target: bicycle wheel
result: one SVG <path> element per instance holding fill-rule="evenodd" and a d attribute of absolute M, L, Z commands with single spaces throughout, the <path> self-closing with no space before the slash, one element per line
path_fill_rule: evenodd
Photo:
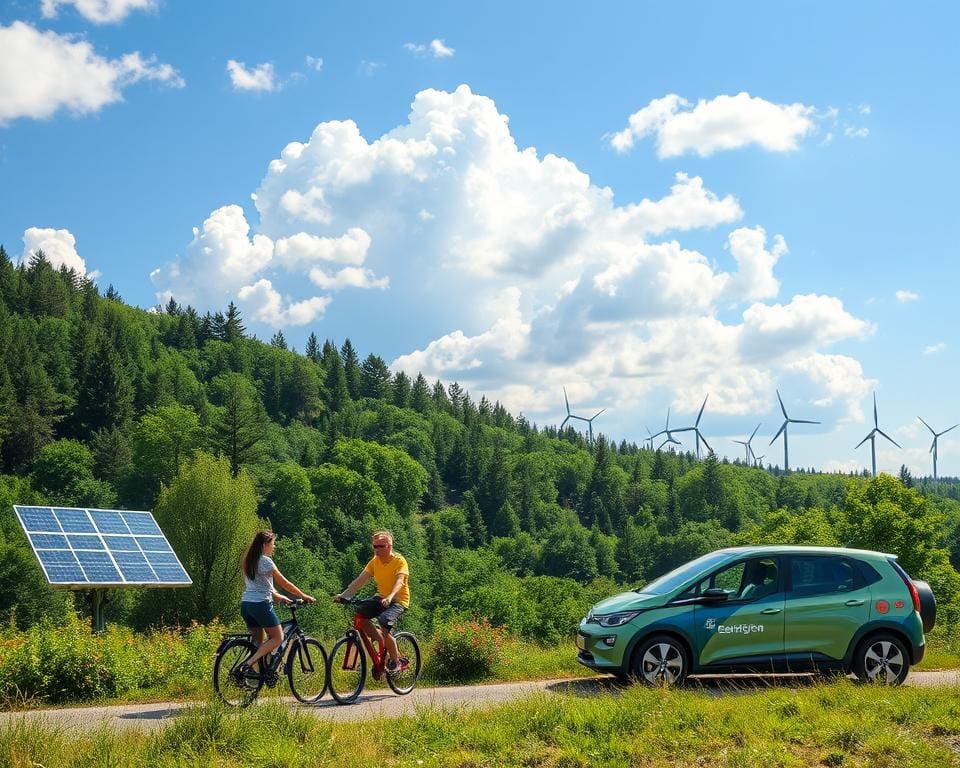
<path fill-rule="evenodd" d="M 263 684 L 263 677 L 237 679 L 233 672 L 256 652 L 256 646 L 249 640 L 238 638 L 227 642 L 216 656 L 213 672 L 214 689 L 218 697 L 228 706 L 239 707 L 246 707 L 255 700 Z"/>
<path fill-rule="evenodd" d="M 315 703 L 321 699 L 327 690 L 327 655 L 321 643 L 312 637 L 306 637 L 295 642 L 291 649 L 287 665 L 287 674 L 291 691 L 300 702 L 307 704 Z"/>
<path fill-rule="evenodd" d="M 410 693 L 416 685 L 421 672 L 421 655 L 418 642 L 415 636 L 409 632 L 400 632 L 395 635 L 395 639 L 401 659 L 406 659 L 408 664 L 398 672 L 393 674 L 387 673 L 386 678 L 391 689 L 398 695 L 404 695 Z"/>
<path fill-rule="evenodd" d="M 341 704 L 349 704 L 356 701 L 363 689 L 365 683 L 367 662 L 366 655 L 358 638 L 348 635 L 339 639 L 334 645 L 329 655 L 328 668 L 328 680 L 330 692 L 334 699 Z"/>

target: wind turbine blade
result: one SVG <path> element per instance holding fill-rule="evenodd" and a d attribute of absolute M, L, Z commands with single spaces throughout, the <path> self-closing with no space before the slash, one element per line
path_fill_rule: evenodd
<path fill-rule="evenodd" d="M 709 444 L 699 431 L 700 430 L 696 430 L 697 436 L 704 444 L 707 448 L 709 452 L 713 450 Z"/>
<path fill-rule="evenodd" d="M 821 424 L 821 422 L 808 420 L 789 419 L 790 423 L 816 424 Z"/>
<path fill-rule="evenodd" d="M 668 432 L 669 428 L 670 408 L 668 407 L 666 423 L 666 429 Z"/>
<path fill-rule="evenodd" d="M 665 430 L 662 430 L 654 434 L 649 435 L 648 439 L 652 440 L 661 435 L 666 434 Z"/>
<path fill-rule="evenodd" d="M 567 423 L 571 417 L 568 415 L 561 423 L 559 429 L 562 430 Z"/>
<path fill-rule="evenodd" d="M 564 387 L 563 389 L 565 402 L 567 413 L 569 416 L 570 412 L 570 408 L 568 399 L 567 394 Z"/>
<path fill-rule="evenodd" d="M 709 395 L 707 395 L 704 400 L 694 425 L 698 426 L 699 424 Z"/>
<path fill-rule="evenodd" d="M 937 439 L 936 435 L 931 444 L 931 446 L 928 452 L 928 453 L 932 453 L 936 447 Z"/>
<path fill-rule="evenodd" d="M 775 441 L 786 428 L 789 421 L 785 421 L 781 427 L 774 436 L 771 440 L 769 444 L 772 445 Z"/>
<path fill-rule="evenodd" d="M 752 433 L 748 441 L 752 441 L 753 437 L 754 437 L 762 424 L 763 423 L 759 423 Z"/>
<path fill-rule="evenodd" d="M 571 414 L 569 418 L 578 420 L 586 422 L 590 422 L 587 418 Z"/>
<path fill-rule="evenodd" d="M 777 388 L 776 392 L 781 409 L 783 413 L 785 419 L 789 419 L 784 405 L 778 389 Z"/>
<path fill-rule="evenodd" d="M 594 415 L 590 420 L 591 421 L 596 418 L 604 412 L 605 412 L 606 408 L 603 408 Z"/>
<path fill-rule="evenodd" d="M 901 446 L 887 434 L 878 428 L 877 427 L 877 432 L 889 441 L 898 447 L 902 449 L 902 446 Z"/>
<path fill-rule="evenodd" d="M 861 447 L 864 443 L 873 438 L 874 433 L 872 430 L 862 441 L 855 446 L 855 449 Z"/>
<path fill-rule="evenodd" d="M 731 441 L 741 445 L 748 446 L 748 441 L 734 440 Z"/>
<path fill-rule="evenodd" d="M 875 428 L 878 428 L 878 417 L 877 410 L 876 395 L 874 391 L 873 396 L 873 407 L 875 424 Z"/>
<path fill-rule="evenodd" d="M 941 432 L 937 435 L 938 437 L 960 426 L 960 424 L 955 424 L 955 425 Z"/>
<path fill-rule="evenodd" d="M 916 417 L 927 427 L 929 431 L 935 435 L 937 434 L 933 428 L 924 420 L 920 417 Z"/>

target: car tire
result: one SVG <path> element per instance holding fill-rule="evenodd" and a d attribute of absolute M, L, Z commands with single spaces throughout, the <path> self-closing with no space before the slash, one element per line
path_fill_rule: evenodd
<path fill-rule="evenodd" d="M 908 652 L 903 642 L 892 634 L 882 633 L 870 636 L 859 645 L 853 659 L 853 671 L 859 681 L 876 683 L 896 686 L 901 684 L 907 677 L 910 665 Z"/>
<path fill-rule="evenodd" d="M 641 641 L 633 654 L 631 671 L 633 679 L 643 684 L 653 686 L 679 686 L 683 684 L 690 670 L 689 654 L 681 641 L 671 635 L 655 635 Z"/>

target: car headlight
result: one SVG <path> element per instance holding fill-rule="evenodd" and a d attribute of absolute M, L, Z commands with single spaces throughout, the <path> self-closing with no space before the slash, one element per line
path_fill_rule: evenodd
<path fill-rule="evenodd" d="M 594 619 L 603 627 L 609 628 L 622 626 L 630 621 L 638 615 L 641 611 L 629 611 L 627 612 L 622 612 L 601 616 L 594 616 Z"/>

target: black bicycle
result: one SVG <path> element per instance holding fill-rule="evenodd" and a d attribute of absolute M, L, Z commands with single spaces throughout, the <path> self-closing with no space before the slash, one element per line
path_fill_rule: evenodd
<path fill-rule="evenodd" d="M 320 700 L 328 689 L 327 654 L 322 644 L 316 639 L 305 634 L 298 624 L 296 612 L 304 605 L 302 600 L 294 600 L 287 605 L 292 617 L 282 622 L 283 640 L 277 649 L 259 662 L 259 676 L 243 676 L 238 667 L 255 653 L 257 647 L 249 633 L 225 635 L 216 653 L 213 670 L 214 689 L 219 698 L 229 706 L 246 707 L 255 700 L 264 684 L 273 689 L 279 681 L 281 664 L 285 662 L 284 670 L 293 694 L 301 703 L 311 704 Z"/>

